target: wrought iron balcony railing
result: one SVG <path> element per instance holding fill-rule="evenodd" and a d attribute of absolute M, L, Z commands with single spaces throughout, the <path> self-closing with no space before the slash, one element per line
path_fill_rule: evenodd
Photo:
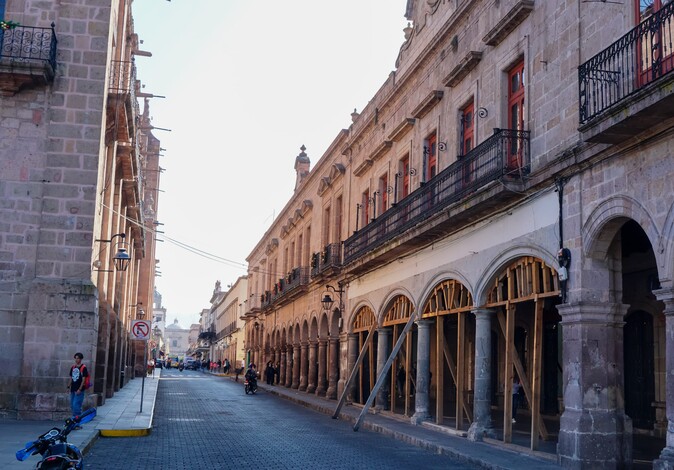
<path fill-rule="evenodd" d="M 409 195 L 346 240 L 344 244 L 344 266 L 387 242 L 401 235 L 449 205 L 458 201 L 482 186 L 505 176 L 519 178 L 529 173 L 530 168 L 529 151 L 529 131 L 495 129 L 492 136 Z"/>
<path fill-rule="evenodd" d="M 274 287 L 273 292 L 272 302 L 287 296 L 302 286 L 307 286 L 309 279 L 309 269 L 305 267 L 296 267 L 285 277 L 278 280 Z"/>
<path fill-rule="evenodd" d="M 341 248 L 339 243 L 333 243 L 326 246 L 324 250 L 320 255 L 320 272 L 323 272 L 331 268 L 338 268 L 341 264 Z"/>
<path fill-rule="evenodd" d="M 674 70 L 674 2 L 669 2 L 607 48 L 590 59 L 579 67 L 579 116 L 580 124 L 586 123 L 636 92 Z"/>
<path fill-rule="evenodd" d="M 9 61 L 12 63 L 22 63 L 27 65 L 37 62 L 43 63 L 46 67 L 48 75 L 53 79 L 57 64 L 56 62 L 57 40 L 54 28 L 56 24 L 52 23 L 51 27 L 47 28 L 24 26 L 16 26 L 15 28 L 6 30 L 0 29 L 0 62 Z"/>

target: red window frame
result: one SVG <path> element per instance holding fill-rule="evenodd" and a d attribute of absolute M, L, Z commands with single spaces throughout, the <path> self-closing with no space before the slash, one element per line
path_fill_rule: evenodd
<path fill-rule="evenodd" d="M 472 102 L 465 106 L 461 111 L 461 142 L 460 155 L 465 155 L 474 148 L 474 103 Z"/>
<path fill-rule="evenodd" d="M 381 204 L 379 212 L 381 214 L 388 209 L 388 191 L 387 193 L 388 185 L 388 174 L 383 174 L 379 179 L 379 191 L 381 195 Z"/>
<path fill-rule="evenodd" d="M 426 172 L 424 181 L 428 181 L 434 177 L 437 173 L 437 135 L 433 132 L 426 140 L 424 147 L 425 166 Z"/>
<path fill-rule="evenodd" d="M 520 131 L 524 130 L 525 92 L 526 79 L 523 59 L 508 71 L 508 129 Z M 521 167 L 522 163 L 522 149 L 519 138 L 513 138 L 508 146 L 507 167 L 511 169 Z"/>
<path fill-rule="evenodd" d="M 638 70 L 637 81 L 637 86 L 643 86 L 649 83 L 653 80 L 653 74 L 652 65 L 660 56 L 662 66 L 661 75 L 674 69 L 674 54 L 672 51 L 663 57 L 663 42 L 670 44 L 674 35 L 674 27 L 672 23 L 662 24 L 661 29 L 655 32 L 647 31 L 642 35 L 640 34 L 641 45 L 637 49 L 637 66 Z M 635 16 L 636 26 L 658 11 L 672 0 L 634 0 Z"/>
<path fill-rule="evenodd" d="M 407 156 L 400 161 L 400 165 L 402 173 L 401 199 L 409 195 L 410 191 L 410 163 L 409 156 Z"/>

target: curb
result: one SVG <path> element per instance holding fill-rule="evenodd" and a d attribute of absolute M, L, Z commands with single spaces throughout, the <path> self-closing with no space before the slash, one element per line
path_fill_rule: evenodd
<path fill-rule="evenodd" d="M 110 430 L 100 430 L 99 433 L 101 437 L 140 437 L 149 435 L 151 432 L 151 428 L 141 428 L 143 429 Z"/>

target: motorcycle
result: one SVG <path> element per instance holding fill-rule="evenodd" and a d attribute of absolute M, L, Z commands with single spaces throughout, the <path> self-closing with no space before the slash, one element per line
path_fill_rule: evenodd
<path fill-rule="evenodd" d="M 255 394 L 257 390 L 257 380 L 253 379 L 249 379 L 247 377 L 244 381 L 244 389 L 246 394 Z"/>
<path fill-rule="evenodd" d="M 185 364 L 181 363 L 180 364 L 178 367 L 178 368 L 181 373 L 184 369 L 184 365 Z"/>
<path fill-rule="evenodd" d="M 20 461 L 26 460 L 29 456 L 39 454 L 42 456 L 42 460 L 36 464 L 36 470 L 67 469 L 83 469 L 83 456 L 80 450 L 75 446 L 67 442 L 67 435 L 78 426 L 92 420 L 96 415 L 96 409 L 92 408 L 87 410 L 78 416 L 74 416 L 65 420 L 65 424 L 62 429 L 55 427 L 40 436 L 34 441 L 26 443 L 24 448 L 16 452 L 16 459 Z"/>

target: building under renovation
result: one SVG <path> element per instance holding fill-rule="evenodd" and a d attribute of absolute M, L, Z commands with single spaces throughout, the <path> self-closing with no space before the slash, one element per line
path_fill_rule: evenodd
<path fill-rule="evenodd" d="M 154 222 L 156 218 L 160 144 L 152 133 L 147 100 L 136 77 L 135 55 L 150 55 L 140 51 L 131 13 L 131 0 L 82 0 L 43 2 L 20 0 L 0 0 L 0 133 L 0 343 L 0 349 L 7 360 L 0 373 L 0 415 L 28 419 L 58 419 L 70 413 L 70 397 L 64 388 L 75 352 L 82 352 L 94 386 L 87 394 L 88 405 L 101 404 L 135 375 L 145 374 L 145 342 L 132 340 L 130 324 L 137 320 L 151 320 L 155 266 Z M 142 112 L 138 101 L 145 98 Z"/>
<path fill-rule="evenodd" d="M 674 236 L 674 2 L 666 0 L 628 0 L 621 2 L 518 0 L 409 0 L 405 14 L 409 21 L 394 70 L 349 127 L 338 132 L 328 149 L 301 149 L 294 163 L 298 175 L 294 195 L 250 254 L 245 346 L 255 363 L 279 362 L 280 384 L 364 410 L 403 416 L 415 423 L 434 423 L 476 440 L 489 438 L 547 453 L 567 468 L 625 468 L 636 462 L 654 462 L 655 468 L 674 468 Z"/>

